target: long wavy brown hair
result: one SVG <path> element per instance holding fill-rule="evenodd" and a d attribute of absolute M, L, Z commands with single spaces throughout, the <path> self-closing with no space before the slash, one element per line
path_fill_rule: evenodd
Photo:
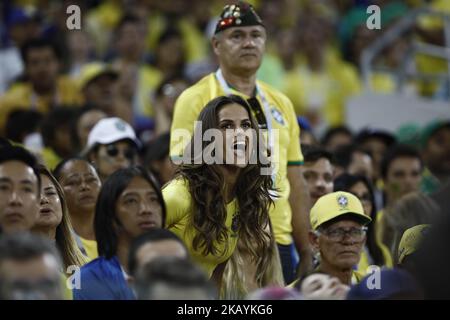
<path fill-rule="evenodd" d="M 62 207 L 62 219 L 60 224 L 56 228 L 55 240 L 56 246 L 61 254 L 65 268 L 64 273 L 69 266 L 83 266 L 87 261 L 79 249 L 76 243 L 68 209 L 63 190 L 59 183 L 49 170 L 44 165 L 38 165 L 38 173 L 41 175 L 47 176 L 55 187 Z"/>
<path fill-rule="evenodd" d="M 256 133 L 256 137 L 253 141 L 253 151 L 257 153 L 255 164 L 249 164 L 241 170 L 233 191 L 238 204 L 237 226 L 239 241 L 252 244 L 248 249 L 253 261 L 257 264 L 256 281 L 262 283 L 264 274 L 272 256 L 272 252 L 274 245 L 274 239 L 269 227 L 269 207 L 274 204 L 269 191 L 274 190 L 271 175 L 261 175 L 261 169 L 270 167 L 264 152 L 257 152 L 259 148 L 266 148 L 263 139 L 257 139 L 260 135 L 258 126 L 251 112 L 248 103 L 240 97 L 235 95 L 217 97 L 207 104 L 200 114 L 198 120 L 202 124 L 201 128 L 197 127 L 190 144 L 185 150 L 189 153 L 190 162 L 182 164 L 178 169 L 177 174 L 188 181 L 189 189 L 193 199 L 193 225 L 197 232 L 193 240 L 193 250 L 201 250 L 202 254 L 224 255 L 227 251 L 228 232 L 225 223 L 227 214 L 224 196 L 225 184 L 224 176 L 218 168 L 219 164 L 194 164 L 194 159 L 198 158 L 194 149 L 194 140 L 200 129 L 202 138 L 207 129 L 219 128 L 218 114 L 223 107 L 232 104 L 237 104 L 245 108 L 249 116 L 252 128 Z M 202 140 L 202 151 L 213 142 Z M 225 244 L 225 250 L 220 253 L 218 248 L 221 244 Z"/>

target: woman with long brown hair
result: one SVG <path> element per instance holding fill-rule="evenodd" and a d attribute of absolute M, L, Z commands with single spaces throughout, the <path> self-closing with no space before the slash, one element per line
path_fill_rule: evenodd
<path fill-rule="evenodd" d="M 258 126 L 251 113 L 249 104 L 239 96 L 231 95 L 216 98 L 209 102 L 200 114 L 191 143 L 187 146 L 176 177 L 162 189 L 167 208 L 166 226 L 183 239 L 194 261 L 201 265 L 212 279 L 216 281 L 222 291 L 222 297 L 231 296 L 223 291 L 225 266 L 236 250 L 238 242 L 242 248 L 238 254 L 245 256 L 245 262 L 252 264 L 251 278 L 258 288 L 267 284 L 266 277 L 276 250 L 269 219 L 269 206 L 273 203 L 271 192 L 274 188 L 269 168 L 270 164 L 266 155 L 266 148 L 260 136 Z M 237 286 L 228 284 L 226 290 L 235 290 Z M 238 267 L 247 268 L 239 262 Z M 235 259 L 235 263 L 243 260 Z M 235 279 L 233 284 L 241 280 Z"/>
<path fill-rule="evenodd" d="M 63 190 L 56 179 L 45 166 L 39 166 L 38 171 L 41 177 L 41 199 L 40 204 L 39 217 L 32 229 L 32 233 L 40 234 L 54 241 L 57 248 L 62 256 L 64 268 L 64 272 L 70 271 L 69 266 L 81 266 L 86 263 L 86 260 L 77 246 L 73 235 L 73 231 Z"/>

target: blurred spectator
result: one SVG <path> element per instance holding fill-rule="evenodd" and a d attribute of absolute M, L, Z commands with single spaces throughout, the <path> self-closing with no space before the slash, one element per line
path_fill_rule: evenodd
<path fill-rule="evenodd" d="M 6 122 L 5 133 L 5 137 L 10 140 L 18 143 L 23 144 L 26 140 L 28 136 L 34 134 L 38 133 L 43 117 L 41 113 L 34 110 L 17 110 L 10 113 Z"/>
<path fill-rule="evenodd" d="M 360 282 L 363 276 L 353 269 L 359 262 L 360 258 L 366 239 L 366 233 L 367 229 L 365 226 L 372 220 L 364 212 L 362 205 L 358 198 L 350 193 L 338 191 L 326 195 L 320 198 L 311 209 L 310 216 L 312 230 L 309 232 L 310 242 L 314 249 L 319 255 L 319 262 L 315 271 L 327 274 L 334 277 L 338 278 L 341 283 L 347 285 Z"/>
<path fill-rule="evenodd" d="M 61 105 L 78 105 L 81 101 L 81 97 L 73 81 L 67 77 L 59 75 L 60 67 L 60 52 L 56 45 L 49 41 L 42 39 L 37 39 L 25 43 L 21 50 L 22 57 L 25 67 L 26 81 L 15 85 L 8 90 L 0 99 L 0 128 L 4 131 L 5 122 L 9 113 L 14 110 L 20 109 L 35 110 L 45 114 L 54 107 Z"/>
<path fill-rule="evenodd" d="M 0 96 L 20 77 L 24 69 L 24 65 L 20 55 L 20 49 L 27 41 L 38 38 L 40 35 L 41 30 L 39 25 L 38 16 L 35 8 L 29 6 L 27 7 L 11 7 L 10 12 L 5 12 L 6 16 L 4 25 L 7 30 L 7 36 L 9 41 L 8 45 L 0 50 L 0 68 L 3 72 L 0 72 Z"/>
<path fill-rule="evenodd" d="M 299 125 L 300 129 L 300 140 L 302 144 L 306 145 L 310 145 L 317 146 L 318 142 L 307 119 L 304 117 L 297 117 L 297 121 Z"/>
<path fill-rule="evenodd" d="M 370 153 L 364 149 L 360 147 L 352 145 L 347 145 L 339 148 L 335 150 L 334 155 L 333 163 L 334 169 L 334 176 L 338 178 L 341 173 L 347 173 L 353 175 L 361 175 L 365 177 L 370 181 L 373 181 L 373 167 L 372 158 Z"/>
<path fill-rule="evenodd" d="M 142 167 L 133 167 L 119 170 L 110 176 L 103 185 L 97 201 L 94 225 L 98 248 L 99 257 L 81 268 L 80 288 L 73 290 L 74 300 L 134 300 L 135 296 L 128 284 L 129 273 L 128 262 L 130 245 L 132 241 L 142 234 L 154 228 L 160 228 L 165 225 L 166 211 L 161 192 L 154 178 Z"/>
<path fill-rule="evenodd" d="M 383 209 L 378 212 L 375 221 L 376 225 L 377 241 L 381 241 L 389 247 L 390 243 L 386 243 L 384 239 L 384 234 L 386 226 L 383 217 L 386 211 L 390 210 L 401 198 L 409 193 L 419 191 L 421 175 L 423 168 L 423 163 L 419 153 L 414 148 L 403 145 L 397 145 L 388 150 L 381 164 L 381 176 L 383 180 L 384 188 L 384 204 Z"/>
<path fill-rule="evenodd" d="M 380 287 L 378 288 L 373 286 L 373 275 L 370 275 L 363 279 L 360 283 L 353 286 L 348 293 L 347 300 L 419 300 L 423 299 L 423 293 L 419 285 L 414 277 L 406 271 L 399 269 L 380 270 Z"/>
<path fill-rule="evenodd" d="M 370 128 L 366 128 L 362 130 L 355 136 L 354 143 L 360 146 L 370 152 L 372 156 L 373 163 L 373 167 L 374 183 L 377 184 L 379 178 L 381 178 L 380 174 L 381 164 L 383 158 L 388 148 L 392 147 L 396 142 L 395 137 L 390 133 L 386 131 Z"/>
<path fill-rule="evenodd" d="M 50 240 L 29 234 L 24 233 L 12 235 L 3 235 L 0 239 L 0 300 L 60 300 L 64 299 L 63 288 L 64 283 L 60 272 L 62 265 L 60 256 L 56 249 Z"/>
<path fill-rule="evenodd" d="M 79 158 L 69 158 L 59 163 L 54 170 L 54 174 L 64 191 L 65 198 L 67 202 L 67 207 L 72 223 L 75 239 L 79 248 L 83 254 L 91 260 L 97 258 L 98 254 L 97 249 L 97 244 L 95 236 L 94 227 L 95 207 L 100 190 L 101 182 L 99 177 L 93 166 L 89 164 L 86 160 Z"/>
<path fill-rule="evenodd" d="M 106 118 L 99 121 L 93 128 L 89 134 L 86 147 L 82 152 L 86 159 L 92 163 L 96 169 L 101 180 L 104 181 L 110 175 L 118 169 L 130 167 L 138 162 L 138 151 L 141 145 L 130 125 L 124 121 L 118 118 Z"/>
<path fill-rule="evenodd" d="M 144 158 L 144 163 L 145 167 L 149 169 L 158 179 L 161 185 L 164 185 L 168 182 L 174 177 L 176 169 L 175 165 L 171 161 L 169 156 L 170 138 L 170 134 L 167 132 L 154 140 L 145 147 L 146 150 Z"/>
<path fill-rule="evenodd" d="M 32 228 L 38 218 L 40 195 L 40 176 L 37 170 L 37 160 L 33 155 L 23 148 L 14 146 L 9 147 L 7 146 L 0 149 L 0 227 L 1 231 L 7 234 L 28 231 Z"/>
<path fill-rule="evenodd" d="M 69 75 L 75 79 L 80 75 L 81 69 L 95 58 L 93 44 L 89 34 L 85 30 L 72 30 L 67 33 L 67 49 L 69 53 L 70 57 Z"/>
<path fill-rule="evenodd" d="M 440 216 L 439 207 L 432 199 L 425 195 L 418 193 L 412 193 L 402 198 L 391 208 L 384 213 L 382 222 L 381 223 L 384 228 L 381 235 L 383 243 L 389 248 L 393 257 L 398 257 L 398 252 L 397 252 L 401 238 L 405 231 L 410 228 L 422 224 L 434 224 Z"/>
<path fill-rule="evenodd" d="M 85 107 L 81 109 L 72 123 L 72 139 L 74 147 L 74 151 L 78 153 L 85 149 L 87 142 L 89 133 L 96 124 L 102 119 L 107 118 L 107 114 L 100 109 L 96 108 Z"/>
<path fill-rule="evenodd" d="M 182 240 L 177 235 L 166 229 L 155 228 L 139 236 L 132 242 L 130 246 L 128 263 L 129 273 L 131 277 L 135 277 L 143 267 L 145 265 L 155 260 L 159 260 L 162 257 L 174 257 L 188 259 L 189 255 L 186 247 Z"/>
<path fill-rule="evenodd" d="M 164 80 L 161 83 L 157 89 L 155 95 L 154 107 L 155 117 L 155 128 L 154 132 L 156 136 L 160 135 L 166 132 L 170 131 L 170 128 L 172 120 L 175 103 L 176 100 L 179 96 L 190 84 L 182 75 L 179 74 L 168 77 Z"/>
<path fill-rule="evenodd" d="M 157 260 L 152 261 L 143 266 L 136 278 L 135 289 L 138 300 L 211 300 L 216 299 L 217 295 L 214 287 L 207 277 L 205 273 L 201 268 L 190 261 L 182 258 L 174 257 L 162 257 Z"/>
<path fill-rule="evenodd" d="M 312 12 L 300 16 L 298 29 L 299 47 L 301 54 L 299 65 L 286 75 L 284 90 L 295 106 L 297 114 L 305 115 L 309 121 L 315 133 L 320 134 L 329 126 L 335 126 L 343 124 L 345 120 L 344 109 L 347 99 L 360 92 L 360 84 L 356 69 L 338 58 L 328 47 L 330 31 L 331 26 L 328 19 Z"/>
<path fill-rule="evenodd" d="M 450 119 L 444 119 L 431 122 L 422 130 L 421 139 L 421 152 L 425 166 L 421 183 L 421 191 L 429 194 L 438 190 L 440 186 L 450 181 Z"/>
<path fill-rule="evenodd" d="M 130 122 L 136 129 L 146 125 L 141 122 L 146 120 L 145 117 L 153 117 L 153 108 L 151 104 L 151 99 L 155 89 L 161 80 L 161 75 L 151 69 L 151 67 L 145 63 L 145 42 L 141 41 L 146 37 L 146 32 L 142 19 L 135 15 L 129 14 L 125 14 L 121 19 L 116 27 L 115 34 L 115 47 L 117 55 L 112 64 L 119 73 L 118 89 L 126 104 L 129 104 L 131 117 L 123 120 Z"/>
<path fill-rule="evenodd" d="M 116 113 L 117 103 L 117 85 L 118 73 L 107 65 L 99 62 L 93 62 L 83 66 L 80 72 L 78 83 L 79 88 L 82 93 L 86 106 L 97 108 L 101 110 L 110 116 Z"/>
<path fill-rule="evenodd" d="M 381 164 L 381 177 L 383 177 L 385 197 L 385 208 L 388 208 L 395 204 L 401 197 L 411 192 L 414 192 L 419 190 L 421 175 L 423 168 L 423 163 L 419 153 L 415 149 L 405 145 L 398 145 L 388 150 Z"/>
<path fill-rule="evenodd" d="M 372 184 L 366 177 L 347 174 L 342 174 L 334 180 L 334 191 L 345 191 L 353 194 L 362 202 L 364 213 L 372 219 L 372 223 L 368 224 L 367 237 L 366 244 L 362 253 L 360 261 L 357 269 L 361 274 L 365 274 L 369 266 L 374 265 L 390 267 L 393 267 L 393 260 L 389 250 L 382 242 L 377 242 L 375 229 L 376 209 L 374 201 L 374 196 Z"/>
<path fill-rule="evenodd" d="M 312 203 L 313 206 L 320 197 L 333 191 L 333 177 L 332 154 L 319 147 L 307 146 L 302 146 L 304 158 L 303 175 L 306 181 Z"/>
<path fill-rule="evenodd" d="M 330 152 L 334 152 L 338 148 L 342 146 L 351 145 L 353 138 L 353 134 L 348 127 L 344 126 L 338 126 L 336 127 L 330 127 L 325 133 L 322 138 L 321 143 L 324 148 Z"/>
<path fill-rule="evenodd" d="M 74 155 L 74 148 L 71 128 L 73 119 L 77 113 L 77 109 L 63 107 L 65 108 L 57 108 L 49 112 L 43 119 L 41 127 L 41 132 L 44 148 L 42 151 L 42 157 L 45 164 L 49 169 L 53 169 L 63 159 Z"/>

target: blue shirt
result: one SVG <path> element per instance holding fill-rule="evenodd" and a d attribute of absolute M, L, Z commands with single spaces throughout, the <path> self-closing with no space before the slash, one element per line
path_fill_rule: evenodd
<path fill-rule="evenodd" d="M 115 256 L 108 260 L 104 257 L 100 257 L 83 266 L 81 269 L 80 282 L 81 286 L 80 289 L 73 288 L 73 300 L 135 300 L 135 296 L 126 281 L 120 264 L 117 257 Z"/>

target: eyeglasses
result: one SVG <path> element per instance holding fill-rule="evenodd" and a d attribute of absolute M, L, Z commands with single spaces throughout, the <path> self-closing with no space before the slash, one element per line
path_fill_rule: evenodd
<path fill-rule="evenodd" d="M 347 234 L 352 240 L 357 241 L 359 241 L 358 242 L 363 240 L 367 233 L 368 228 L 367 227 L 364 227 L 360 228 L 352 228 L 345 230 L 347 229 L 342 228 L 328 229 L 318 233 L 322 233 L 327 236 L 330 240 L 338 242 L 343 240 Z"/>
<path fill-rule="evenodd" d="M 108 145 L 107 147 L 106 145 L 106 150 L 107 154 L 111 157 L 115 157 L 118 156 L 119 152 L 119 149 L 114 145 Z M 123 150 L 122 153 L 126 159 L 131 160 L 135 157 L 136 152 L 134 149 L 130 148 Z"/>

